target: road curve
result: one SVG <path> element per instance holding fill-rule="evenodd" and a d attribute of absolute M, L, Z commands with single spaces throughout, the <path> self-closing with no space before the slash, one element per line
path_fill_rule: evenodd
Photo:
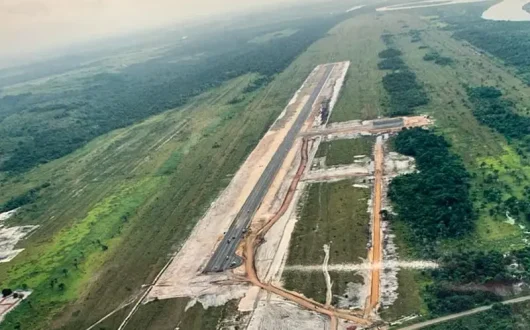
<path fill-rule="evenodd" d="M 214 253 L 210 259 L 203 272 L 221 272 L 231 268 L 239 267 L 242 263 L 242 259 L 234 253 L 240 242 L 254 215 L 261 203 L 271 185 L 273 180 L 291 148 L 303 125 L 308 118 L 312 110 L 313 105 L 330 75 L 335 64 L 323 65 L 325 69 L 324 74 L 313 91 L 290 129 L 271 160 L 267 165 L 258 181 L 234 219 L 230 227 L 217 247 Z"/>
<path fill-rule="evenodd" d="M 411 330 L 422 329 L 426 327 L 442 323 L 463 317 L 479 313 L 491 309 L 493 305 L 487 305 L 489 306 L 484 306 L 473 309 L 466 311 L 445 316 L 438 318 L 422 322 L 412 325 L 403 327 L 397 329 L 402 330 Z M 530 300 L 530 296 L 526 296 L 508 300 L 501 302 L 503 304 L 513 304 L 523 302 Z"/>

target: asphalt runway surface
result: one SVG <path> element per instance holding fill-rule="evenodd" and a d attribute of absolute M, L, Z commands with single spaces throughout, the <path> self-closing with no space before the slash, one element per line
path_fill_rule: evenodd
<path fill-rule="evenodd" d="M 313 90 L 309 98 L 290 129 L 276 152 L 266 167 L 251 193 L 250 193 L 242 207 L 235 217 L 231 225 L 206 266 L 203 272 L 220 272 L 240 266 L 243 263 L 241 257 L 237 256 L 235 252 L 251 221 L 269 189 L 279 169 L 283 163 L 302 127 L 308 118 L 312 110 L 313 105 L 330 75 L 334 65 L 331 64 L 326 66 L 324 75 Z"/>

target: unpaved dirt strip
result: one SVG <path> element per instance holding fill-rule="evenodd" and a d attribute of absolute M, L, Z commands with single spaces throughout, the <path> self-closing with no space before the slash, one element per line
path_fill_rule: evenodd
<path fill-rule="evenodd" d="M 380 216 L 381 206 L 382 182 L 384 163 L 384 157 L 382 136 L 377 136 L 374 152 L 375 171 L 374 184 L 373 217 L 372 244 L 369 254 L 369 259 L 374 265 L 382 263 L 381 221 Z M 378 306 L 380 293 L 380 271 L 381 267 L 373 267 L 371 274 L 371 285 L 369 305 L 367 310 L 369 315 Z"/>
<path fill-rule="evenodd" d="M 265 225 L 255 232 L 250 232 L 245 238 L 244 258 L 245 262 L 246 277 L 248 281 L 266 291 L 278 295 L 312 311 L 329 316 L 332 324 L 332 329 L 336 329 L 337 325 L 336 318 L 352 321 L 360 325 L 372 325 L 371 321 L 354 315 L 348 310 L 341 310 L 321 304 L 298 293 L 294 292 L 268 284 L 263 283 L 257 275 L 254 258 L 255 252 L 267 232 L 282 215 L 284 214 L 292 200 L 297 185 L 307 165 L 308 156 L 307 149 L 308 141 L 304 138 L 302 146 L 302 159 L 300 163 L 299 168 L 292 182 L 288 192 L 281 207 L 275 215 L 265 223 Z"/>

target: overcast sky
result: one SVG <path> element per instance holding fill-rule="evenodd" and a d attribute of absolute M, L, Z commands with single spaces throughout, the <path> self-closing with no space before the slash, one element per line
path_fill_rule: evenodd
<path fill-rule="evenodd" d="M 198 19 L 215 14 L 265 8 L 276 5 L 293 3 L 302 0 L 0 0 L 0 57 L 12 57 L 58 46 L 63 46 L 74 41 L 86 41 L 96 37 L 103 37 L 141 29 L 182 22 L 183 20 Z"/>

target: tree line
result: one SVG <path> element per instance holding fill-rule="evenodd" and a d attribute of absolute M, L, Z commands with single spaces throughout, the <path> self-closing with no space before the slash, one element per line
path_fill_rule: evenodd
<path fill-rule="evenodd" d="M 437 135 L 432 131 L 419 128 L 412 128 L 400 132 L 395 138 L 393 143 L 396 151 L 402 154 L 414 157 L 418 171 L 396 177 L 390 182 L 388 195 L 395 207 L 398 221 L 406 222 L 410 227 L 413 234 L 413 244 L 427 246 L 438 239 L 458 237 L 473 231 L 475 216 L 469 190 L 469 180 L 470 176 L 459 157 L 450 152 L 448 143 L 444 137 Z M 422 249 L 427 253 L 428 249 Z"/>
<path fill-rule="evenodd" d="M 513 102 L 502 97 L 502 93 L 498 88 L 487 86 L 480 86 L 478 87 L 468 87 L 467 91 L 469 98 L 473 105 L 473 114 L 481 123 L 496 130 L 510 140 L 514 139 L 525 140 L 529 143 L 528 136 L 530 133 L 530 117 L 523 116 L 514 111 L 515 106 Z"/>
<path fill-rule="evenodd" d="M 390 99 L 388 110 L 390 116 L 402 116 L 411 114 L 416 107 L 427 104 L 429 100 L 427 95 L 422 85 L 417 82 L 416 75 L 404 62 L 401 57 L 402 52 L 393 46 L 393 37 L 389 34 L 384 34 L 382 38 L 388 48 L 380 52 L 378 55 L 381 60 L 378 64 L 379 70 L 392 70 L 383 77 L 383 86 L 389 95 Z"/>

